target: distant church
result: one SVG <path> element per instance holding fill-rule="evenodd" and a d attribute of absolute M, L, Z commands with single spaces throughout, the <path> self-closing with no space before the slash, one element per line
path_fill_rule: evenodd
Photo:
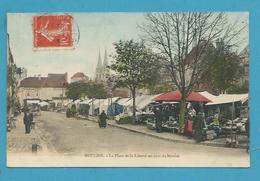
<path fill-rule="evenodd" d="M 103 61 L 102 63 L 100 51 L 99 50 L 98 61 L 96 68 L 95 81 L 101 83 L 106 82 L 106 77 L 108 72 L 107 68 L 108 64 L 107 52 L 105 49 L 105 52 Z"/>

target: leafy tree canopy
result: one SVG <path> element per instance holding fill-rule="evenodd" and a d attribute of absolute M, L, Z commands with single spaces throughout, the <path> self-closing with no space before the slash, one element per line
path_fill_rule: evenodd
<path fill-rule="evenodd" d="M 133 99 L 133 122 L 135 122 L 135 104 L 136 90 L 140 88 L 146 87 L 149 85 L 155 84 L 156 76 L 158 74 L 159 64 L 159 57 L 151 51 L 151 49 L 146 48 L 143 42 L 136 42 L 132 40 L 125 41 L 121 40 L 113 44 L 115 45 L 116 55 L 113 56 L 114 62 L 109 68 L 116 72 L 116 76 L 117 78 L 116 82 L 118 87 L 125 87 L 130 89 Z"/>
<path fill-rule="evenodd" d="M 203 75 L 202 82 L 204 82 L 211 85 L 215 90 L 218 90 L 218 92 L 223 93 L 227 90 L 234 86 L 239 77 L 240 68 L 239 64 L 240 60 L 239 56 L 234 52 L 232 52 L 231 47 L 230 47 L 226 45 L 225 44 L 223 40 L 219 40 L 216 44 L 216 48 L 211 48 L 207 53 L 205 57 L 208 59 L 208 65 Z"/>
<path fill-rule="evenodd" d="M 66 96 L 71 99 L 75 100 L 85 96 L 87 96 L 90 98 L 105 98 L 107 97 L 107 93 L 103 84 L 99 84 L 94 82 L 89 81 L 91 82 L 78 82 L 70 83 L 67 88 L 66 92 Z"/>
<path fill-rule="evenodd" d="M 117 76 L 117 85 L 122 87 L 126 87 L 132 90 L 137 88 L 141 88 L 154 83 L 159 67 L 159 57 L 150 50 L 146 48 L 143 42 L 135 42 L 132 40 L 125 41 L 121 40 L 115 43 L 114 44 L 116 51 L 116 55 L 113 55 L 114 61 L 110 68 L 116 72 Z"/>

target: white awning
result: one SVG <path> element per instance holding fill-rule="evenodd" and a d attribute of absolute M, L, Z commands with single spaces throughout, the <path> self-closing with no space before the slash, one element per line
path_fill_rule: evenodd
<path fill-rule="evenodd" d="M 49 104 L 48 102 L 43 101 L 37 104 L 41 106 L 41 107 L 46 106 L 50 105 Z"/>
<path fill-rule="evenodd" d="M 123 98 L 119 100 L 118 99 L 117 103 L 123 106 L 126 106 L 131 104 L 131 101 L 129 101 L 133 98 Z"/>
<path fill-rule="evenodd" d="M 80 99 L 76 99 L 78 100 L 72 101 L 76 104 L 77 104 L 82 101 Z"/>
<path fill-rule="evenodd" d="M 155 98 L 161 94 L 156 94 L 158 95 L 145 95 L 138 101 L 136 105 L 137 105 L 137 109 L 141 110 L 145 108 L 147 106 L 154 101 L 154 97 Z"/>
<path fill-rule="evenodd" d="M 248 100 L 248 94 L 219 94 L 221 95 L 217 96 L 210 101 L 213 101 L 206 104 L 208 106 L 214 105 L 225 104 L 235 102 L 241 102 L 243 103 Z"/>
<path fill-rule="evenodd" d="M 78 103 L 81 104 L 90 104 L 92 101 L 92 99 L 86 99 L 80 102 Z"/>
<path fill-rule="evenodd" d="M 39 104 L 40 102 L 40 100 L 27 100 L 27 102 L 26 100 L 27 104 Z"/>
<path fill-rule="evenodd" d="M 206 91 L 202 91 L 204 92 L 199 92 L 199 94 L 200 94 L 208 99 L 212 101 L 212 100 L 216 98 L 217 96 L 214 95 Z"/>

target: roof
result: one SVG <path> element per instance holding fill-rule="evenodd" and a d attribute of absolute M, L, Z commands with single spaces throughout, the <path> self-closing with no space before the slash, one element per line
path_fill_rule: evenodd
<path fill-rule="evenodd" d="M 41 78 L 37 77 L 30 77 L 23 79 L 20 84 L 20 87 L 29 87 L 38 88 L 43 87 L 44 83 L 46 80 L 46 78 L 42 78 L 41 76 Z"/>
<path fill-rule="evenodd" d="M 235 102 L 241 102 L 243 103 L 248 100 L 248 94 L 219 94 L 221 95 L 217 96 L 213 99 L 212 98 L 212 102 L 205 104 L 209 106 L 214 105 L 225 104 Z"/>
<path fill-rule="evenodd" d="M 83 78 L 87 77 L 84 73 L 80 72 L 78 72 L 74 74 L 71 78 L 71 79 L 76 78 Z"/>
<path fill-rule="evenodd" d="M 66 73 L 64 74 L 48 74 L 47 80 L 46 81 L 44 85 L 44 87 L 60 88 L 64 87 L 68 84 L 67 79 L 67 75 Z"/>
<path fill-rule="evenodd" d="M 62 88 L 66 87 L 68 83 L 67 80 L 67 73 L 63 74 L 48 74 L 48 77 L 28 77 L 22 80 L 20 84 L 20 87 L 40 88 Z"/>

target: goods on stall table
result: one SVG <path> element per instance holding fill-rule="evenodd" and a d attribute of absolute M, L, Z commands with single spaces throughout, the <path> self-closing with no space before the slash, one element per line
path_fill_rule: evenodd
<path fill-rule="evenodd" d="M 212 140 L 217 136 L 214 130 L 209 130 L 207 131 L 206 132 L 206 139 L 208 140 Z"/>
<path fill-rule="evenodd" d="M 115 119 L 117 124 L 128 124 L 132 123 L 132 114 L 127 112 L 123 112 L 125 113 L 122 113 L 116 116 Z"/>
<path fill-rule="evenodd" d="M 152 130 L 156 128 L 155 119 L 156 118 L 150 118 L 146 120 L 146 124 L 148 129 L 152 129 Z"/>

